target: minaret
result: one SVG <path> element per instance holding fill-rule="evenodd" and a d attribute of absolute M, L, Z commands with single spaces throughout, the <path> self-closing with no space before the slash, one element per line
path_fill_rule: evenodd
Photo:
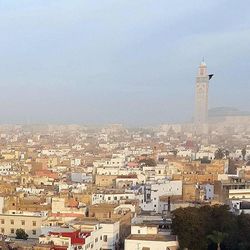
<path fill-rule="evenodd" d="M 205 63 L 204 60 L 203 60 L 199 67 L 198 73 L 196 79 L 196 85 L 195 104 L 195 113 L 194 120 L 196 127 L 198 130 L 202 129 L 207 122 L 208 112 L 208 99 L 209 81 L 209 77 L 207 72 L 207 68 Z"/>

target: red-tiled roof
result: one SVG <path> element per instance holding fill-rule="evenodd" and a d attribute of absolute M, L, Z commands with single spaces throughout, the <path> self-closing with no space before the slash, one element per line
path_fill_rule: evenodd
<path fill-rule="evenodd" d="M 49 235 L 56 235 L 64 237 L 68 237 L 71 238 L 71 244 L 74 245 L 81 245 L 85 244 L 85 237 L 86 239 L 89 235 L 90 237 L 90 233 L 86 232 L 85 233 L 81 232 L 78 230 L 77 231 L 71 232 L 50 232 Z"/>

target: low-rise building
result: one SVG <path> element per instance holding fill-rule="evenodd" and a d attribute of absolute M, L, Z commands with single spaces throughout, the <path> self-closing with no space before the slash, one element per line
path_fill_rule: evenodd
<path fill-rule="evenodd" d="M 9 237 L 16 237 L 16 230 L 18 229 L 22 229 L 27 233 L 29 238 L 33 238 L 38 239 L 38 238 L 41 234 L 41 229 L 42 223 L 46 218 L 47 217 L 43 214 L 37 213 L 21 213 L 17 214 L 0 214 L 0 232 L 5 235 Z"/>

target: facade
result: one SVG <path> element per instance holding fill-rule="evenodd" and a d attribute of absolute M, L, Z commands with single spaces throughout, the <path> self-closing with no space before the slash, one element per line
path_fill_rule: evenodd
<path fill-rule="evenodd" d="M 250 189 L 230 189 L 229 192 L 229 199 L 239 199 L 250 200 Z"/>
<path fill-rule="evenodd" d="M 165 182 L 161 183 L 157 183 L 150 185 L 145 185 L 144 188 L 144 192 L 143 197 L 141 197 L 140 207 L 145 211 L 153 211 L 161 213 L 161 212 L 167 208 L 167 201 L 164 205 L 160 203 L 160 196 L 164 195 L 169 196 L 182 196 L 182 182 L 181 180 L 171 181 L 166 180 Z"/>
<path fill-rule="evenodd" d="M 103 236 L 102 249 L 107 249 L 114 250 L 116 249 L 119 242 L 119 222 L 111 222 L 105 221 L 107 222 L 101 222 L 100 225 L 102 228 L 103 232 Z"/>
<path fill-rule="evenodd" d="M 0 175 L 7 175 L 11 174 L 11 172 L 12 168 L 11 163 L 1 163 L 0 166 Z"/>
<path fill-rule="evenodd" d="M 154 250 L 154 249 L 161 250 L 177 250 L 178 248 L 178 242 L 176 236 L 154 235 L 130 235 L 125 241 L 125 250 L 135 249 Z"/>
<path fill-rule="evenodd" d="M 123 191 L 125 192 L 111 192 L 107 193 L 101 192 L 100 191 L 97 193 L 93 193 L 92 196 L 92 204 L 109 203 L 119 203 L 120 201 L 127 200 L 132 200 L 136 198 L 135 194 L 131 192 L 130 193 Z"/>
<path fill-rule="evenodd" d="M 0 233 L 8 236 L 9 237 L 15 237 L 16 235 L 16 230 L 19 229 L 23 229 L 28 234 L 28 238 L 32 238 L 37 239 L 41 234 L 41 227 L 42 223 L 45 218 L 42 215 L 33 213 L 35 214 L 0 214 Z"/>
<path fill-rule="evenodd" d="M 131 227 L 131 235 L 125 239 L 125 250 L 135 249 L 152 250 L 156 249 L 159 250 L 177 250 L 179 247 L 178 241 L 176 236 L 172 235 L 160 234 L 157 226 L 147 225 L 140 226 L 136 225 L 135 225 Z"/>
<path fill-rule="evenodd" d="M 103 244 L 102 229 L 97 225 L 93 230 L 75 230 L 77 229 L 67 230 L 63 231 L 63 227 L 60 231 L 55 232 L 51 232 L 46 236 L 42 235 L 44 236 L 39 237 L 39 244 L 44 245 L 46 245 L 53 244 L 53 249 L 57 250 L 64 250 L 85 249 L 90 249 L 97 250 L 101 249 L 101 248 Z"/>

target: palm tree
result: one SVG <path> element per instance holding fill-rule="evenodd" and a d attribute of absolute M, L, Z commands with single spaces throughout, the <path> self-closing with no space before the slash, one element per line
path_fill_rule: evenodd
<path fill-rule="evenodd" d="M 207 238 L 214 243 L 217 244 L 217 250 L 220 250 L 221 248 L 221 244 L 227 236 L 227 234 L 225 233 L 220 232 L 216 231 L 213 231 L 212 234 L 208 235 Z"/>
<path fill-rule="evenodd" d="M 230 151 L 229 150 L 225 150 L 225 155 L 228 160 L 230 153 Z"/>
<path fill-rule="evenodd" d="M 246 152 L 246 148 L 243 148 L 241 152 L 242 154 L 243 160 L 245 160 Z"/>
<path fill-rule="evenodd" d="M 222 148 L 218 148 L 215 152 L 215 159 L 219 160 L 224 158 L 225 154 L 223 149 Z"/>

